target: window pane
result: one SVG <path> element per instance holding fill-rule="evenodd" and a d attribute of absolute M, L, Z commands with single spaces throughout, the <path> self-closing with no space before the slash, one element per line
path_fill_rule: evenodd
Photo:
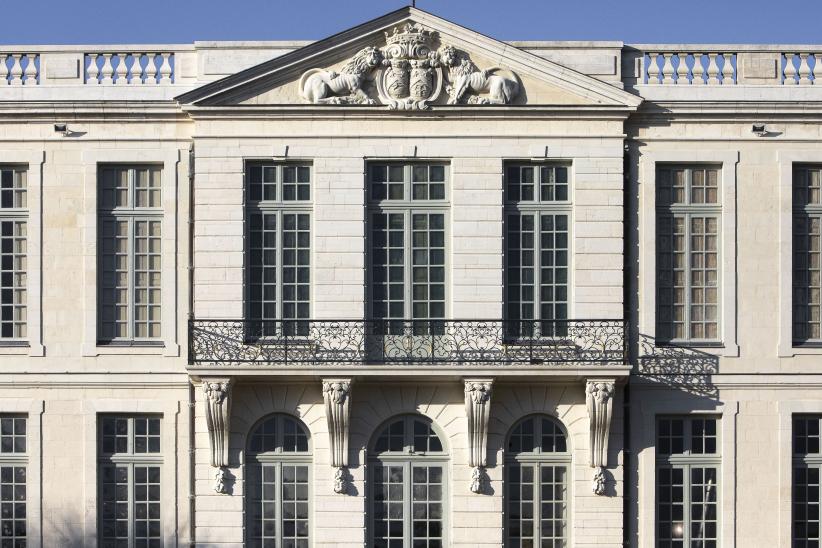
<path fill-rule="evenodd" d="M 412 539 L 416 546 L 419 542 L 423 546 L 440 546 L 443 541 L 443 470 L 441 466 L 435 466 L 413 465 L 412 470 L 412 499 L 411 503 L 412 525 Z"/>
<path fill-rule="evenodd" d="M 820 182 L 822 178 L 822 169 L 818 166 L 799 166 L 794 169 L 793 193 L 793 339 L 798 343 L 822 340 L 822 274 L 820 263 L 822 212 L 820 201 Z"/>
<path fill-rule="evenodd" d="M 158 339 L 161 335 L 161 278 L 162 236 L 161 169 L 156 166 L 104 166 L 99 173 L 100 198 L 98 206 L 98 319 L 98 338 L 103 341 L 146 339 Z"/>
<path fill-rule="evenodd" d="M 696 340 L 719 341 L 719 188 L 719 169 L 714 167 L 660 167 L 657 171 L 656 185 L 657 193 L 657 338 L 661 340 Z M 717 212 L 709 214 L 698 212 L 697 208 L 708 207 Z"/>
<path fill-rule="evenodd" d="M 27 224 L 25 220 L 13 219 L 4 219 L 0 216 L 0 339 L 26 339 L 27 301 Z M 0 175 L 5 172 L 0 170 Z"/>
<path fill-rule="evenodd" d="M 135 545 L 140 546 L 160 546 L 162 541 L 161 522 L 161 467 L 159 463 L 147 464 L 144 459 L 150 454 L 155 462 L 160 454 L 161 417 L 155 416 L 126 416 L 100 415 L 99 420 L 99 454 L 100 462 L 98 482 L 100 493 L 98 508 L 101 538 L 105 546 Z M 116 462 L 111 457 L 116 454 Z"/>
<path fill-rule="evenodd" d="M 531 336 L 563 337 L 567 332 L 566 320 L 568 313 L 569 231 L 568 215 L 543 210 L 553 202 L 563 202 L 569 200 L 568 179 L 568 167 L 551 165 L 511 165 L 505 167 L 506 181 L 505 248 L 505 318 L 508 322 L 506 330 L 510 337 Z"/>
<path fill-rule="evenodd" d="M 404 507 L 407 502 L 404 497 L 404 470 L 402 465 L 377 464 L 373 466 L 373 490 L 372 511 L 373 519 L 372 523 L 373 531 L 373 536 L 376 546 L 392 547 L 396 546 L 400 548 L 403 546 L 405 529 L 404 520 Z"/>
<path fill-rule="evenodd" d="M 687 524 L 685 522 L 685 469 L 677 467 L 657 467 L 657 546 L 662 547 L 685 546 Z"/>
<path fill-rule="evenodd" d="M 403 319 L 405 315 L 404 305 L 405 295 L 405 222 L 403 213 L 373 213 L 371 217 L 372 267 L 372 310 L 374 319 Z"/>

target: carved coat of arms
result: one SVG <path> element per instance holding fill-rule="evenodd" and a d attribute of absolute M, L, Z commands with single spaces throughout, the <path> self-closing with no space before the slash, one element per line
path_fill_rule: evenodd
<path fill-rule="evenodd" d="M 421 25 L 408 23 L 402 27 L 394 28 L 392 33 L 385 32 L 386 46 L 384 50 L 384 68 L 376 75 L 376 84 L 381 101 L 391 108 L 399 110 L 415 110 L 427 108 L 428 104 L 437 98 L 442 88 L 443 75 L 433 50 L 434 32 L 424 29 Z"/>
<path fill-rule="evenodd" d="M 380 103 L 394 110 L 421 110 L 429 108 L 445 90 L 447 104 L 502 105 L 511 104 L 520 94 L 522 85 L 517 75 L 509 70 L 498 67 L 490 67 L 481 71 L 471 60 L 467 53 L 447 44 L 435 49 L 437 33 L 418 24 L 409 22 L 384 33 L 386 44 L 383 48 L 369 47 L 363 48 L 337 72 L 332 70 L 311 69 L 305 72 L 299 82 L 300 93 L 305 100 L 317 104 L 355 104 L 374 105 Z M 371 97 L 375 86 L 377 97 Z"/>

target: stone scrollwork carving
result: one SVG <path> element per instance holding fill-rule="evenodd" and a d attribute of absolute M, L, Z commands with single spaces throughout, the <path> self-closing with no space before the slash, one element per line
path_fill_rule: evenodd
<path fill-rule="evenodd" d="M 590 424 L 590 466 L 595 469 L 592 487 L 594 493 L 602 496 L 605 492 L 608 443 L 610 429 L 615 383 L 613 379 L 591 379 L 586 382 L 586 403 Z"/>
<path fill-rule="evenodd" d="M 425 110 L 436 101 L 444 90 L 449 94 L 447 104 L 498 105 L 509 105 L 519 96 L 522 85 L 517 75 L 509 70 L 496 66 L 480 70 L 466 52 L 445 43 L 437 50 L 434 43 L 439 41 L 437 33 L 418 24 L 409 22 L 384 33 L 386 45 L 381 48 L 367 47 L 359 51 L 339 72 L 314 68 L 304 72 L 299 83 L 301 96 L 308 102 L 318 104 L 357 104 L 372 105 L 380 103 L 393 110 Z M 372 87 L 365 84 L 373 77 L 376 89 L 376 98 L 368 94 Z"/>
<path fill-rule="evenodd" d="M 330 439 L 331 464 L 335 469 L 333 489 L 336 493 L 341 494 L 347 492 L 349 487 L 349 475 L 347 471 L 348 461 L 348 453 L 350 406 L 351 379 L 325 379 L 321 382 Z"/>
<path fill-rule="evenodd" d="M 489 104 L 502 105 L 509 104 L 519 95 L 521 86 L 519 79 L 516 74 L 509 70 L 498 67 L 491 67 L 481 71 L 470 59 L 468 54 L 449 45 L 445 45 L 438 50 L 435 57 L 438 64 L 448 69 L 448 79 L 450 84 L 446 89 L 449 95 L 448 104 L 458 104 L 464 102 L 471 104 Z"/>
<path fill-rule="evenodd" d="M 383 55 L 381 51 L 373 47 L 366 47 L 358 52 L 349 62 L 344 65 L 339 73 L 315 68 L 307 71 L 302 75 L 299 84 L 301 96 L 307 101 L 317 104 L 361 104 L 372 105 L 377 103 L 373 99 L 369 98 L 363 87 L 371 72 L 383 62 Z"/>
<path fill-rule="evenodd" d="M 465 379 L 464 384 L 466 413 L 468 421 L 469 465 L 473 468 L 471 479 L 470 490 L 475 493 L 481 493 L 485 491 L 488 485 L 489 481 L 485 467 L 487 463 L 487 444 L 491 397 L 493 385 L 493 379 Z"/>
<path fill-rule="evenodd" d="M 205 413 L 210 445 L 210 465 L 218 469 L 215 475 L 215 490 L 219 493 L 227 493 L 226 484 L 229 448 L 232 378 L 204 378 L 202 384 L 205 400 Z"/>

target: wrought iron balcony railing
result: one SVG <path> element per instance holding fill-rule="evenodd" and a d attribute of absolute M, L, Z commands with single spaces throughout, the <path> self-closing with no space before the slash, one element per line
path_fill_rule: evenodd
<path fill-rule="evenodd" d="M 189 362 L 192 367 L 251 364 L 261 366 L 340 364 L 451 364 L 499 364 L 560 365 L 566 363 L 600 365 L 622 365 L 626 363 L 626 323 L 622 320 L 544 320 L 540 321 L 468 320 L 256 320 L 191 319 L 189 323 Z"/>

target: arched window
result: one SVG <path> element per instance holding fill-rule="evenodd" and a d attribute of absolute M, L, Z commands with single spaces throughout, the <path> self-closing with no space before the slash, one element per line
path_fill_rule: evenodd
<path fill-rule="evenodd" d="M 372 442 L 369 460 L 370 486 L 370 524 L 371 546 L 375 548 L 441 548 L 446 545 L 445 534 L 445 499 L 447 454 L 440 436 L 435 431 L 430 420 L 418 415 L 406 415 L 392 419 L 379 428 Z"/>
<path fill-rule="evenodd" d="M 267 417 L 255 425 L 248 441 L 246 480 L 247 545 L 254 547 L 276 547 L 309 548 L 309 490 L 311 455 L 307 430 L 300 421 L 287 415 L 276 414 Z"/>
<path fill-rule="evenodd" d="M 520 421 L 509 434 L 506 455 L 506 532 L 508 548 L 533 547 L 550 547 L 555 548 L 568 546 L 568 489 L 571 458 L 564 431 L 557 421 L 545 416 L 532 416 Z"/>

